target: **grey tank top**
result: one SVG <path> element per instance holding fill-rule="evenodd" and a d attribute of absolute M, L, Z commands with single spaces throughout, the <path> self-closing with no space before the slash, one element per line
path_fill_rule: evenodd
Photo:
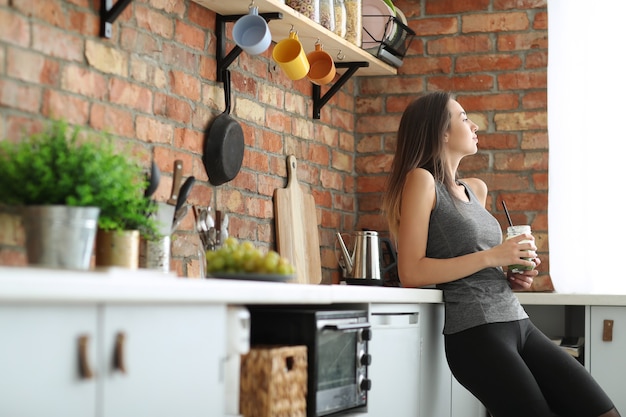
<path fill-rule="evenodd" d="M 488 249 L 502 243 L 502 231 L 498 222 L 481 204 L 468 186 L 462 182 L 458 182 L 465 187 L 470 202 L 465 202 L 453 197 L 444 185 L 436 182 L 436 203 L 430 218 L 426 256 L 430 258 L 447 259 Z M 469 328 L 488 323 L 514 321 L 528 317 L 511 288 L 501 267 L 490 267 L 479 271 L 467 277 L 450 282 L 436 285 L 443 291 L 445 310 L 444 334 L 452 334 Z"/>

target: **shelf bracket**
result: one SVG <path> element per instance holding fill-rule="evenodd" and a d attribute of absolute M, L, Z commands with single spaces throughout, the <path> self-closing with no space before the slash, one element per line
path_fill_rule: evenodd
<path fill-rule="evenodd" d="M 322 97 L 321 92 L 321 86 L 313 83 L 313 119 L 320 119 L 321 108 L 334 96 L 355 72 L 360 68 L 369 66 L 369 62 L 363 61 L 359 61 L 355 62 L 335 62 L 335 68 L 348 68 L 340 77 L 329 89 Z"/>
<path fill-rule="evenodd" d="M 226 53 L 226 22 L 234 22 L 246 15 L 228 15 L 224 16 L 217 13 L 216 20 L 216 35 L 217 43 L 216 47 L 217 69 L 216 81 L 222 82 L 224 72 L 239 55 L 243 51 L 237 44 L 230 52 Z M 283 17 L 282 13 L 278 12 L 272 13 L 260 13 L 258 14 L 268 22 L 277 19 L 282 19 Z"/>
<path fill-rule="evenodd" d="M 100 28 L 100 36 L 102 37 L 111 38 L 112 34 L 112 24 L 117 18 L 126 8 L 130 4 L 132 0 L 118 0 L 113 6 L 113 0 L 102 0 L 101 2 L 100 19 L 101 17 Z"/>

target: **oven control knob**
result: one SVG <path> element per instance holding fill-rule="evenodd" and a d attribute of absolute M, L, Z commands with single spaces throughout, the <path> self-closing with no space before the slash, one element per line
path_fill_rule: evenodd
<path fill-rule="evenodd" d="M 362 366 L 367 366 L 371 365 L 372 359 L 370 354 L 362 354 L 361 356 L 360 354 L 359 365 Z"/>
<path fill-rule="evenodd" d="M 371 386 L 372 386 L 371 380 L 363 377 L 361 377 L 359 381 L 359 388 L 361 392 L 367 391 L 371 390 Z"/>
<path fill-rule="evenodd" d="M 372 334 L 371 329 L 367 328 L 363 329 L 361 329 L 359 333 L 359 341 L 361 342 L 366 341 L 370 341 L 372 338 Z"/>

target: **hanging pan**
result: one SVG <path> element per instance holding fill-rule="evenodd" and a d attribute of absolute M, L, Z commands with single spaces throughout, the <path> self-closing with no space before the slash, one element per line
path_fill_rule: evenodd
<path fill-rule="evenodd" d="M 223 76 L 224 84 L 225 102 L 226 108 L 223 113 L 216 117 L 207 127 L 204 134 L 204 146 L 202 160 L 210 182 L 213 185 L 221 185 L 235 178 L 241 168 L 245 146 L 243 131 L 239 123 L 230 117 L 231 103 L 231 97 L 230 90 L 231 86 L 230 77 L 230 72 L 225 70 Z"/>

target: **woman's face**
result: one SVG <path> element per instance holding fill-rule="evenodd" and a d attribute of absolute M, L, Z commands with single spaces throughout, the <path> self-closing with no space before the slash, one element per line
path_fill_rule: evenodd
<path fill-rule="evenodd" d="M 477 151 L 478 138 L 476 134 L 478 127 L 475 123 L 468 119 L 465 111 L 461 105 L 455 100 L 451 99 L 447 106 L 451 116 L 450 126 L 444 137 L 448 151 L 457 152 L 462 156 L 475 154 Z"/>

